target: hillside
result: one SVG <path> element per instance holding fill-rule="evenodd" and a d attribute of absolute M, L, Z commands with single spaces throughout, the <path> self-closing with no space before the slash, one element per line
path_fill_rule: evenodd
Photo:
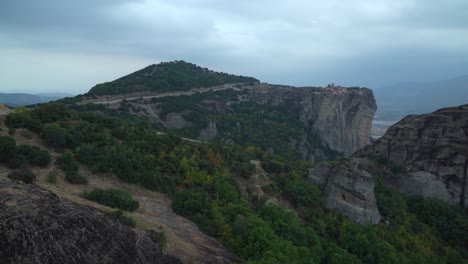
<path fill-rule="evenodd" d="M 250 77 L 238 76 L 225 73 L 212 71 L 184 61 L 174 61 L 170 62 L 165 62 L 158 64 L 154 64 L 128 75 L 111 82 L 104 83 L 95 85 L 85 96 L 97 96 L 135 93 L 142 92 L 156 92 L 179 91 L 185 91 L 194 88 L 210 87 L 235 83 L 258 83 L 257 79 Z"/>
<path fill-rule="evenodd" d="M 434 227 L 424 217 L 425 209 L 413 205 L 430 205 L 431 201 L 421 200 L 413 201 L 378 184 L 375 190 L 378 208 L 387 222 L 376 221 L 376 225 L 359 225 L 333 210 L 328 210 L 319 203 L 324 198 L 341 197 L 339 192 L 324 190 L 307 182 L 307 170 L 316 165 L 303 160 L 284 160 L 254 147 L 241 147 L 237 145 L 204 143 L 185 140 L 173 135 L 161 135 L 153 124 L 131 115 L 116 117 L 93 111 L 87 111 L 81 106 L 68 106 L 56 103 L 43 105 L 33 110 L 21 109 L 6 117 L 5 123 L 16 140 L 28 145 L 28 138 L 52 155 L 53 163 L 44 159 L 47 155 L 33 148 L 13 144 L 4 127 L 0 140 L 2 152 L 12 155 L 2 155 L 0 161 L 6 166 L 0 176 L 10 175 L 15 167 L 26 165 L 38 174 L 37 181 L 59 195 L 84 203 L 82 192 L 103 188 L 99 193 L 112 192 L 117 188 L 126 188 L 141 206 L 133 212 L 125 212 L 124 216 L 136 219 L 137 232 L 157 227 L 159 222 L 168 236 L 166 252 L 188 263 L 195 263 L 187 256 L 199 253 L 208 240 L 202 240 L 187 222 L 174 225 L 177 215 L 162 215 L 155 198 L 162 195 L 168 198 L 175 212 L 195 222 L 202 231 L 218 240 L 229 250 L 245 260 L 254 263 L 380 263 L 409 263 L 434 261 L 438 263 L 462 263 L 468 258 L 462 244 L 467 241 L 461 232 L 446 232 L 438 225 Z M 354 180 L 350 178 L 348 187 L 335 180 L 329 183 L 340 188 L 347 188 L 356 206 L 363 206 L 359 191 L 373 192 L 369 189 L 349 189 Z M 464 218 L 457 210 L 439 203 L 440 210 L 447 210 L 453 219 L 461 219 L 461 222 L 450 222 L 454 230 L 462 230 Z M 57 164 L 57 183 L 49 182 L 48 169 L 44 172 L 42 167 Z M 219 252 L 208 251 L 207 256 L 214 257 L 213 263 L 221 262 Z M 224 262 L 237 259 L 232 255 L 223 253 Z M 197 250 L 185 250 L 186 245 L 194 245 Z M 183 236 L 176 230 L 186 230 Z M 61 250 L 61 245 L 56 245 L 57 250 Z M 100 206 L 92 201 L 87 203 Z M 109 201 L 96 199 L 102 203 Z M 149 199 L 156 203 L 148 203 Z"/>

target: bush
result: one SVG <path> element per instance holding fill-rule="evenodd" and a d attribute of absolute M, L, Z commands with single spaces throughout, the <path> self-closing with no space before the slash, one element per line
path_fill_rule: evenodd
<path fill-rule="evenodd" d="M 385 165 L 389 164 L 389 162 L 388 158 L 380 156 L 381 157 L 377 157 L 375 160 L 378 164 Z"/>
<path fill-rule="evenodd" d="M 55 184 L 57 181 L 57 177 L 56 173 L 52 172 L 49 172 L 47 176 L 46 182 L 51 184 Z"/>
<path fill-rule="evenodd" d="M 112 211 L 112 215 L 116 217 L 119 222 L 127 226 L 133 227 L 133 229 L 136 225 L 136 223 L 134 219 L 130 217 L 124 215 L 123 211 L 121 210 L 117 210 L 113 212 Z"/>
<path fill-rule="evenodd" d="M 67 171 L 64 173 L 66 173 L 65 177 L 66 181 L 67 181 L 72 184 L 87 184 L 88 182 L 87 178 L 83 176 L 75 171 Z"/>
<path fill-rule="evenodd" d="M 16 149 L 16 144 L 15 140 L 10 137 L 6 136 L 0 136 L 0 162 L 8 161 L 10 159 L 15 155 Z"/>
<path fill-rule="evenodd" d="M 24 156 L 28 163 L 32 165 L 41 166 L 46 166 L 50 163 L 51 159 L 50 155 L 49 154 L 46 150 L 43 150 L 35 146 L 25 145 L 21 145 L 17 147 L 17 155 L 21 155 Z"/>
<path fill-rule="evenodd" d="M 8 174 L 8 178 L 16 180 L 24 181 L 22 182 L 29 184 L 34 182 L 36 178 L 35 174 L 32 173 L 29 169 L 23 168 L 22 169 L 16 170 L 13 171 Z"/>
<path fill-rule="evenodd" d="M 128 191 L 121 189 L 109 189 L 105 190 L 100 188 L 95 188 L 90 192 L 85 192 L 81 195 L 86 199 L 91 200 L 96 202 L 113 208 L 117 208 L 128 211 L 134 211 L 139 207 L 139 203 L 133 199 L 132 195 Z"/>
<path fill-rule="evenodd" d="M 67 151 L 59 160 L 60 166 L 65 172 L 70 171 L 78 171 L 78 164 L 75 159 L 73 154 L 71 152 Z"/>

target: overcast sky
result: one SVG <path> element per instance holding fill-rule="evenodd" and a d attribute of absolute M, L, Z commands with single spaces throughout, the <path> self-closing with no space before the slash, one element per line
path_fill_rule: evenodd
<path fill-rule="evenodd" d="M 0 92 L 51 92 L 84 93 L 97 83 L 112 80 L 154 63 L 162 61 L 183 60 L 216 70 L 255 77 L 265 82 L 303 86 L 308 85 L 322 86 L 329 83 L 376 88 L 402 81 L 428 81 L 468 74 L 468 0 L 460 0 L 287 0 L 78 0 L 0 0 Z"/>

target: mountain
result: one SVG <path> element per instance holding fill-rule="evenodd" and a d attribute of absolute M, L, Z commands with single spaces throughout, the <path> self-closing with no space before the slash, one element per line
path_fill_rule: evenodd
<path fill-rule="evenodd" d="M 216 86 L 231 83 L 255 83 L 259 81 L 251 77 L 238 76 L 219 72 L 215 72 L 184 61 L 173 61 L 158 64 L 154 64 L 128 75 L 111 82 L 95 85 L 86 95 L 90 96 L 107 95 L 152 92 L 183 91 L 192 89 L 192 88 Z"/>
<path fill-rule="evenodd" d="M 386 87 L 375 89 L 374 91 L 379 108 L 376 116 L 376 120 L 385 121 L 396 121 L 410 114 L 421 114 L 431 112 L 441 108 L 456 105 L 460 105 L 468 103 L 468 75 L 465 75 L 450 79 L 425 83 L 409 82 L 401 83 Z"/>
<path fill-rule="evenodd" d="M 177 61 L 150 66 L 114 81 L 95 86 L 79 100 L 82 105 L 89 103 L 103 105 L 110 109 L 150 119 L 161 126 L 163 131 L 198 140 L 213 141 L 246 146 L 256 146 L 273 154 L 280 155 L 287 159 L 299 158 L 316 161 L 334 158 L 341 155 L 348 155 L 370 142 L 370 131 L 372 119 L 376 109 L 375 99 L 370 89 L 333 86 L 323 88 L 317 87 L 294 87 L 261 83 L 255 78 L 237 76 L 216 72 L 182 61 Z"/>
<path fill-rule="evenodd" d="M 50 93 L 38 94 L 15 93 L 0 93 L 0 104 L 3 104 L 15 107 L 20 106 L 30 105 L 58 100 L 71 95 L 65 94 Z"/>

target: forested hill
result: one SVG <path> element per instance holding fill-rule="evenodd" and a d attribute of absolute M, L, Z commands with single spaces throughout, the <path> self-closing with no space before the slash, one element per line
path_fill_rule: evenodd
<path fill-rule="evenodd" d="M 128 75 L 111 82 L 106 82 L 95 86 L 85 95 L 107 95 L 124 94 L 142 92 L 156 92 L 179 91 L 185 91 L 193 88 L 208 87 L 216 86 L 231 83 L 256 83 L 260 81 L 252 77 L 239 76 L 225 73 L 212 71 L 184 61 L 174 61 L 170 62 L 165 62 L 158 64 L 154 64 Z"/>

